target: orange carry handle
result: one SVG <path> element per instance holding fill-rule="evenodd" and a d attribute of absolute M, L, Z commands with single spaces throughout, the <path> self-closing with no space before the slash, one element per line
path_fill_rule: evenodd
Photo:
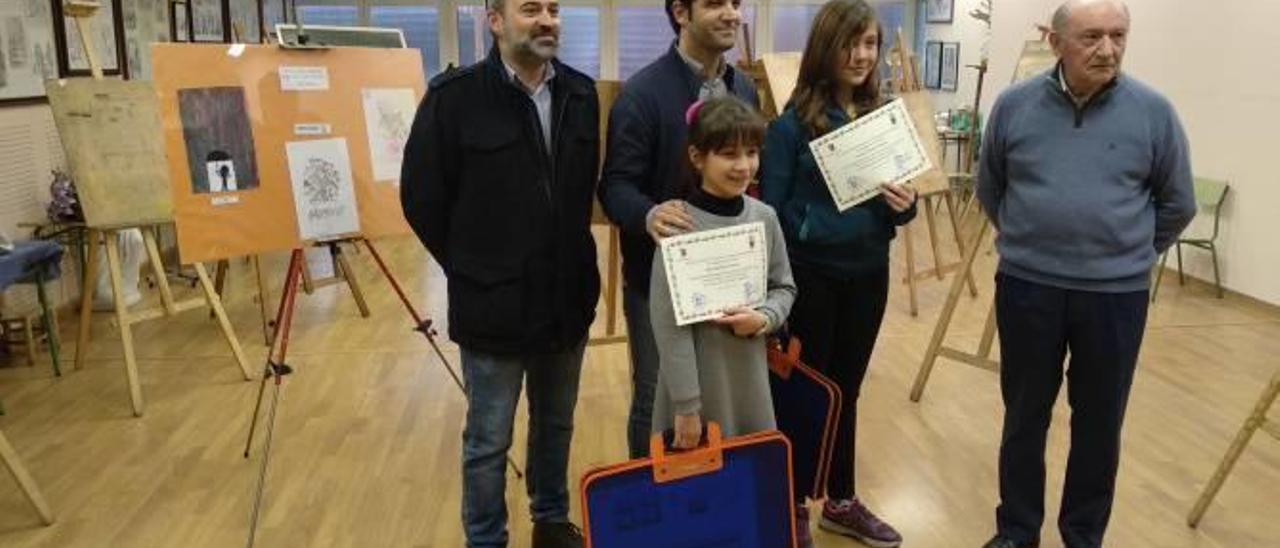
<path fill-rule="evenodd" d="M 801 344 L 798 338 L 792 337 L 785 353 L 781 347 L 781 341 L 771 339 L 768 345 L 767 358 L 769 369 L 775 374 L 785 380 L 790 378 L 792 372 L 800 363 Z"/>
<path fill-rule="evenodd" d="M 695 449 L 668 454 L 662 434 L 655 434 L 651 437 L 650 448 L 654 481 L 659 484 L 668 483 L 696 476 L 717 472 L 723 468 L 723 441 L 720 428 L 716 422 L 706 422 L 706 445 Z"/>

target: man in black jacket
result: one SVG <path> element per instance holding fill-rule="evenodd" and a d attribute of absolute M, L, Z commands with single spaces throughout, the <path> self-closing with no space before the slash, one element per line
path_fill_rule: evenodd
<path fill-rule="evenodd" d="M 737 72 L 724 58 L 724 53 L 734 47 L 741 22 L 740 0 L 665 0 L 670 24 L 679 36 L 668 52 L 628 79 L 610 113 L 606 157 L 598 196 L 608 217 L 621 228 L 624 265 L 624 311 L 628 324 L 633 390 L 628 429 L 628 443 L 632 459 L 647 456 L 658 367 L 658 355 L 649 318 L 648 300 L 651 268 L 656 239 L 692 229 L 691 221 L 677 193 L 687 152 L 685 111 L 697 100 L 733 94 L 753 107 L 759 103 L 750 78 Z"/>
<path fill-rule="evenodd" d="M 493 0 L 487 15 L 497 41 L 486 61 L 435 78 L 416 117 L 406 150 L 402 176 L 402 205 L 411 227 L 448 276 L 449 336 L 461 346 L 468 405 L 463 442 L 463 521 L 469 547 L 506 546 L 505 462 L 523 381 L 528 383 L 529 439 L 527 469 L 535 547 L 581 546 L 580 532 L 568 522 L 567 465 L 585 340 L 599 294 L 595 247 L 589 228 L 599 149 L 598 101 L 592 80 L 555 59 L 559 38 L 559 7 L 555 0 Z"/>

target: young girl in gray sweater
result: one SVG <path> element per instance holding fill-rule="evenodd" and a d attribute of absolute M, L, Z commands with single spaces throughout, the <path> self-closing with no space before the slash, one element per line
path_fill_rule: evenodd
<path fill-rule="evenodd" d="M 652 426 L 656 432 L 674 428 L 674 447 L 681 450 L 696 447 L 702 434 L 702 419 L 719 423 L 725 436 L 738 436 L 776 428 L 769 384 L 765 336 L 784 324 L 796 295 L 783 235 L 773 208 L 744 194 L 755 177 L 766 126 L 759 114 L 736 98 L 726 97 L 695 103 L 687 112 L 689 173 L 685 206 L 696 232 L 758 222 L 765 226 L 768 265 L 766 301 L 758 307 L 729 310 L 721 318 L 678 327 L 660 247 L 654 258 L 650 290 L 651 321 L 661 360 Z"/>

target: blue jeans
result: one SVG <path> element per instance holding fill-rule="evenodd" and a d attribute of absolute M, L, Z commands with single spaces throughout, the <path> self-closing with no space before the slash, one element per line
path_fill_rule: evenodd
<path fill-rule="evenodd" d="M 569 500 L 567 486 L 567 469 L 585 340 L 573 348 L 556 354 L 533 356 L 498 356 L 462 349 L 462 367 L 465 378 L 468 406 L 463 439 L 463 491 L 462 514 L 468 547 L 506 547 L 508 539 L 506 498 L 506 458 L 511 445 L 515 412 L 524 380 L 528 381 L 528 442 L 525 472 L 533 522 L 568 522 Z"/>
<path fill-rule="evenodd" d="M 1121 449 L 1121 430 L 1145 328 L 1149 297 L 1147 292 L 1103 293 L 1060 289 L 1001 274 L 997 276 L 996 307 L 1001 349 L 1001 387 L 1005 410 L 999 469 L 1001 501 L 996 513 L 999 534 L 1022 545 L 1038 539 L 1044 515 L 1045 468 L 1044 451 L 1053 408 L 1064 378 L 1064 361 L 1069 361 L 1065 372 L 1071 415 L 1071 440 L 1058 524 L 1066 548 L 1100 548 L 1111 513 Z"/>
<path fill-rule="evenodd" d="M 624 312 L 627 322 L 632 381 L 632 398 L 629 416 L 628 429 L 629 456 L 633 459 L 648 457 L 654 400 L 659 367 L 659 357 L 650 319 L 649 302 L 647 295 L 631 287 L 625 287 L 624 292 Z"/>

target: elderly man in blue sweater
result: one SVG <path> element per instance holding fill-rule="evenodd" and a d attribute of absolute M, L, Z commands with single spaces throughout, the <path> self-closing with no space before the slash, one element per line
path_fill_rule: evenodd
<path fill-rule="evenodd" d="M 1150 271 L 1157 255 L 1171 245 L 1196 213 L 1187 141 L 1172 105 L 1156 91 L 1119 71 L 1131 22 L 1127 6 L 1116 0 L 1069 0 L 1055 12 L 1050 42 L 1060 59 L 1056 68 L 1006 90 L 995 103 L 983 144 L 977 196 L 999 232 L 997 244 L 1001 258 L 997 278 L 996 303 L 1002 358 L 1001 385 L 1005 414 L 999 461 L 1000 503 L 996 513 L 998 533 L 987 548 L 1037 547 L 1044 513 L 1046 437 L 1068 352 L 1067 385 L 1072 414 L 1070 451 L 1058 525 L 1065 545 L 1070 548 L 1100 547 L 1111 510 L 1121 445 L 1121 428 L 1146 322 Z"/>

